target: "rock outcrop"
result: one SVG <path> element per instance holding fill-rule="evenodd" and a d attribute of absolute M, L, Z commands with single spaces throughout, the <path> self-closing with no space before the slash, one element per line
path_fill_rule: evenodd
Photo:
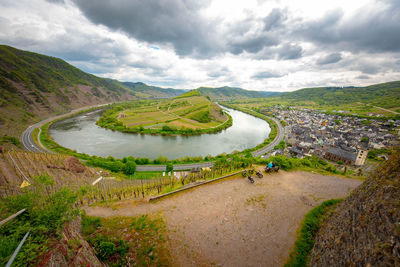
<path fill-rule="evenodd" d="M 81 221 L 80 217 L 66 224 L 62 233 L 62 238 L 42 257 L 44 259 L 40 262 L 39 266 L 57 266 L 61 267 L 78 266 L 95 267 L 100 266 L 104 266 L 99 260 L 96 256 L 93 249 L 83 238 L 81 234 Z"/>
<path fill-rule="evenodd" d="M 318 233 L 312 254 L 311 262 L 310 266 L 400 266 L 400 150 L 397 150 L 388 161 L 381 166 L 377 168 L 375 173 L 373 174 L 342 203 L 337 208 L 335 214 L 332 215 Z"/>

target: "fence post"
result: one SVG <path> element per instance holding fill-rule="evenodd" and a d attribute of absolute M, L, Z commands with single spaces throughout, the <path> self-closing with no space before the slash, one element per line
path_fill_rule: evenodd
<path fill-rule="evenodd" d="M 18 246 L 7 263 L 5 267 L 10 267 L 18 253 L 24 243 L 30 232 L 29 230 L 25 235 L 21 242 L 20 242 Z"/>

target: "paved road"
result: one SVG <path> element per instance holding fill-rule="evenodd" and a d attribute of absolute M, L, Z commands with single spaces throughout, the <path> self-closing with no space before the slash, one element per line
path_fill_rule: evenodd
<path fill-rule="evenodd" d="M 53 117 L 47 119 L 30 126 L 24 131 L 21 137 L 21 141 L 24 148 L 25 149 L 32 152 L 47 153 L 54 153 L 39 145 L 33 141 L 32 135 L 35 128 L 39 128 L 43 125 L 50 121 L 61 118 L 85 109 L 107 105 L 108 104 L 99 105 L 79 108 L 72 111 L 66 114 L 61 115 Z M 274 118 L 270 117 L 278 126 L 278 132 L 276 137 L 271 143 L 264 147 L 256 151 L 252 152 L 252 156 L 256 157 L 269 152 L 283 139 L 284 135 L 284 130 L 282 126 L 279 121 Z M 201 163 L 178 164 L 174 165 L 174 170 L 185 170 L 194 168 L 211 167 L 214 162 L 199 162 Z M 167 167 L 164 165 L 137 165 L 137 171 L 164 171 Z"/>
<path fill-rule="evenodd" d="M 279 144 L 279 142 L 283 140 L 284 136 L 284 129 L 278 120 L 274 118 L 270 117 L 268 117 L 272 120 L 278 125 L 278 129 L 276 138 L 269 144 L 262 148 L 256 151 L 252 152 L 253 157 L 257 157 L 267 153 L 272 150 L 273 150 L 274 147 Z"/>

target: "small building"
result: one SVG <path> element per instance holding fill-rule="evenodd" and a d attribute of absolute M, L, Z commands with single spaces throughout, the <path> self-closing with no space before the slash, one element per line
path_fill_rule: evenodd
<path fill-rule="evenodd" d="M 333 147 L 329 147 L 326 152 L 324 157 L 329 160 L 334 161 L 336 162 L 341 161 L 345 164 L 350 165 L 362 166 L 365 162 L 368 153 L 366 150 L 360 149 L 356 152 L 352 152 L 348 151 L 338 148 Z"/>

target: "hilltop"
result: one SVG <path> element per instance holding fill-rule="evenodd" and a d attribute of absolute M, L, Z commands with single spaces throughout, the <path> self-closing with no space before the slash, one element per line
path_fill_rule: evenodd
<path fill-rule="evenodd" d="M 386 108 L 398 108 L 398 112 L 400 109 L 400 80 L 386 83 L 376 84 L 364 87 L 329 87 L 307 88 L 302 89 L 280 95 L 280 98 L 284 100 L 311 101 L 323 105 L 331 105 L 329 106 L 356 103 L 360 102 L 366 104 L 371 104 Z"/>
<path fill-rule="evenodd" d="M 123 82 L 121 83 L 134 92 L 136 96 L 143 98 L 156 98 L 160 99 L 165 98 L 170 98 L 178 96 L 188 91 L 189 90 L 178 89 L 168 88 L 164 88 L 148 85 L 144 83 L 140 82 L 132 83 L 134 82 Z"/>
<path fill-rule="evenodd" d="M 248 98 L 256 98 L 276 96 L 280 94 L 279 92 L 254 91 L 251 91 L 240 88 L 234 87 L 230 87 L 227 86 L 223 87 L 214 88 L 206 87 L 201 87 L 197 89 L 200 94 L 205 96 L 209 96 L 212 100 L 228 100 Z"/>

